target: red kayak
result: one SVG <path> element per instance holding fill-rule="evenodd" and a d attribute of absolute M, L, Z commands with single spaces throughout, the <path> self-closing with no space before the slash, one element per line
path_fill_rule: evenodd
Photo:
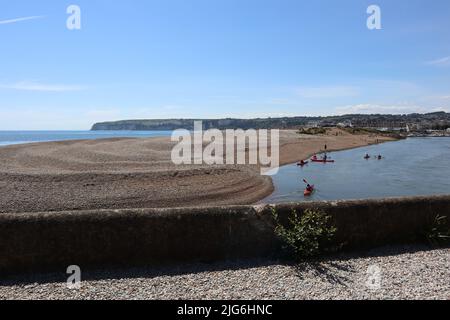
<path fill-rule="evenodd" d="M 310 196 L 311 196 L 314 191 L 314 187 L 313 185 L 311 189 L 305 189 L 304 194 L 305 197 Z"/>
<path fill-rule="evenodd" d="M 321 163 L 333 163 L 336 161 L 334 160 L 324 160 L 316 159 L 318 160 L 312 159 L 311 160 L 312 162 Z"/>

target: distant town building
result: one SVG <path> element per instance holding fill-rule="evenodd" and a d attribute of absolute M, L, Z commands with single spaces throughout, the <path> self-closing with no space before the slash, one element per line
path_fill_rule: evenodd
<path fill-rule="evenodd" d="M 352 128 L 353 126 L 352 122 L 350 121 L 345 121 L 340 123 L 339 124 L 338 122 L 337 127 L 344 128 Z"/>
<path fill-rule="evenodd" d="M 306 127 L 311 128 L 318 128 L 320 125 L 320 121 L 311 121 L 307 122 L 307 123 Z"/>

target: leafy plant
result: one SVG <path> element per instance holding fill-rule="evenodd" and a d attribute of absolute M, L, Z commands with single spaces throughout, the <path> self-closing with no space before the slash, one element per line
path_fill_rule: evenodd
<path fill-rule="evenodd" d="M 288 220 L 288 225 L 287 227 L 280 223 L 279 216 L 274 207 L 272 211 L 274 219 L 276 223 L 275 233 L 284 242 L 284 248 L 290 252 L 295 258 L 300 260 L 306 258 L 313 257 L 332 250 L 331 244 L 337 229 L 330 224 L 331 217 L 319 210 L 306 209 L 300 217 L 295 209 Z"/>
<path fill-rule="evenodd" d="M 325 134 L 327 133 L 327 129 L 323 128 L 301 128 L 300 130 L 299 128 L 298 134 L 313 135 Z"/>
<path fill-rule="evenodd" d="M 429 243 L 433 246 L 442 246 L 450 244 L 450 229 L 447 222 L 447 216 L 443 216 L 437 215 L 434 220 L 431 227 L 427 233 L 426 237 Z"/>

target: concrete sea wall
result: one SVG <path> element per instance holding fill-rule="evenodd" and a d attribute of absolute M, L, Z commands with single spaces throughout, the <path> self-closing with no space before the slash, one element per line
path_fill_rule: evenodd
<path fill-rule="evenodd" d="M 89 267 L 154 265 L 190 262 L 209 262 L 227 259 L 266 257 L 278 254 L 281 244 L 274 234 L 273 220 L 270 206 L 236 206 L 235 207 L 115 210 L 10 214 L 0 215 L 0 273 L 35 272 L 39 270 L 64 270 L 70 265 Z M 436 215 L 450 216 L 450 196 L 438 196 L 376 200 L 325 202 L 276 205 L 276 209 L 283 220 L 295 208 L 299 213 L 308 208 L 321 209 L 332 216 L 337 229 L 336 242 L 342 243 L 347 250 L 371 248 L 388 244 L 408 243 L 418 241 L 432 224 Z"/>

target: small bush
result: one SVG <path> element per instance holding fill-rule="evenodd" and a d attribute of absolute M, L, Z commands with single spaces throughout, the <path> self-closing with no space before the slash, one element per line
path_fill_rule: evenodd
<path fill-rule="evenodd" d="M 331 217 L 320 211 L 306 209 L 300 217 L 294 209 L 289 219 L 289 226 L 286 227 L 280 223 L 278 214 L 273 208 L 273 215 L 276 223 L 275 234 L 283 241 L 285 249 L 298 260 L 317 256 L 323 253 L 333 251 L 331 244 L 337 229 L 330 224 Z"/>
<path fill-rule="evenodd" d="M 327 129 L 323 128 L 301 128 L 300 130 L 299 128 L 298 134 L 312 135 L 316 135 L 325 134 L 327 133 Z"/>
<path fill-rule="evenodd" d="M 437 215 L 434 220 L 432 225 L 426 235 L 427 241 L 433 246 L 445 246 L 450 244 L 450 229 L 447 223 L 447 217 L 443 216 Z"/>

